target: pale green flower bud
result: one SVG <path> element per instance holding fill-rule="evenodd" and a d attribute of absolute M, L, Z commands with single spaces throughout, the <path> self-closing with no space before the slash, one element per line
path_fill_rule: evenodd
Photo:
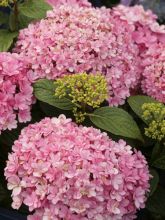
<path fill-rule="evenodd" d="M 59 97 L 60 98 L 65 97 L 69 97 L 71 100 L 75 105 L 75 106 L 80 106 L 79 110 L 77 107 L 76 107 L 73 112 L 76 118 L 77 123 L 78 122 L 82 122 L 85 118 L 85 110 L 86 106 L 89 106 L 93 108 L 98 108 L 103 101 L 108 98 L 108 92 L 107 83 L 105 78 L 103 75 L 99 74 L 94 75 L 94 74 L 81 73 L 79 74 L 69 75 L 65 76 L 62 78 L 55 81 L 56 88 L 55 92 L 55 96 Z"/>
<path fill-rule="evenodd" d="M 153 139 L 160 141 L 165 138 L 165 106 L 161 103 L 146 103 L 142 105 L 143 114 L 143 118 L 147 121 L 149 125 L 148 128 L 145 128 L 145 135 Z"/>

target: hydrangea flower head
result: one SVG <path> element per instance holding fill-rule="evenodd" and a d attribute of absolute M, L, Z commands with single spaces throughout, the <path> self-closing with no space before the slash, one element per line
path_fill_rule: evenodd
<path fill-rule="evenodd" d="M 144 56 L 145 58 L 143 62 L 144 71 L 143 72 L 142 84 L 142 88 L 144 92 L 145 93 L 159 101 L 165 103 L 165 42 L 164 44 L 154 45 L 149 48 L 146 52 Z"/>
<path fill-rule="evenodd" d="M 31 119 L 30 114 L 30 108 L 33 101 L 32 98 L 32 88 L 30 82 L 27 77 L 28 68 L 28 64 L 16 54 L 12 54 L 5 52 L 1 53 L 0 54 L 0 132 L 3 130 L 9 129 L 10 130 L 17 127 L 17 116 L 19 122 L 26 122 L 30 120 Z"/>
<path fill-rule="evenodd" d="M 102 102 L 103 103 L 108 97 L 108 93 L 107 84 L 106 80 L 104 76 L 99 74 L 96 75 L 84 73 L 80 73 L 82 74 L 67 75 L 62 78 L 56 80 L 54 84 L 55 84 L 56 89 L 55 90 L 55 96 L 60 97 L 58 98 L 67 97 L 75 104 L 74 113 L 74 114 L 78 123 L 84 121 L 87 107 L 96 108 L 98 108 Z"/>
<path fill-rule="evenodd" d="M 89 3 L 88 0 L 47 0 L 47 2 L 51 5 L 56 7 L 57 6 L 62 4 L 66 4 L 66 3 L 70 5 L 78 4 L 80 6 L 86 7 L 90 7 L 91 5 L 90 1 Z"/>
<path fill-rule="evenodd" d="M 99 72 L 103 74 L 106 78 L 108 83 L 109 96 L 108 100 L 110 105 L 116 105 L 123 104 L 125 100 L 130 94 L 130 90 L 138 84 L 141 73 L 139 54 L 139 50 L 137 46 L 132 40 L 132 27 L 126 23 L 121 24 L 117 23 L 111 14 L 111 9 L 102 8 L 82 7 L 77 5 L 71 6 L 64 4 L 54 8 L 53 11 L 49 11 L 46 18 L 35 24 L 30 24 L 28 28 L 21 30 L 16 46 L 15 51 L 23 55 L 31 64 L 31 69 L 35 72 L 30 76 L 32 80 L 42 78 L 55 79 L 67 75 L 84 72 L 96 74 Z"/>
<path fill-rule="evenodd" d="M 145 132 L 146 136 L 147 136 L 160 141 L 165 138 L 165 106 L 161 103 L 146 103 L 142 105 L 143 114 L 143 118 L 147 121 L 149 125 L 148 128 L 145 128 Z"/>
<path fill-rule="evenodd" d="M 35 211 L 34 216 L 29 216 L 28 220 L 41 219 L 51 219 L 56 220 L 60 219 L 75 220 L 86 220 L 90 219 L 94 220 L 103 219 L 135 219 L 135 214 L 137 209 L 144 208 L 146 199 L 146 193 L 149 188 L 149 172 L 147 163 L 143 155 L 138 151 L 133 152 L 131 148 L 122 140 L 115 142 L 110 139 L 106 133 L 103 133 L 99 130 L 92 127 L 88 127 L 79 126 L 61 114 L 58 118 L 46 118 L 38 123 L 30 125 L 22 130 L 18 140 L 14 144 L 12 149 L 13 151 L 9 156 L 5 173 L 8 183 L 8 189 L 12 190 L 13 207 L 18 209 L 22 203 L 28 206 L 30 211 Z"/>
<path fill-rule="evenodd" d="M 6 7 L 10 4 L 14 2 L 14 0 L 0 0 L 0 6 L 5 7 Z"/>
<path fill-rule="evenodd" d="M 165 25 L 159 25 L 156 20 L 157 16 L 153 14 L 150 10 L 145 11 L 142 6 L 126 7 L 121 5 L 113 8 L 112 13 L 114 20 L 119 22 L 121 24 L 126 22 L 128 24 L 132 27 L 132 38 L 137 44 L 139 48 L 140 54 L 139 52 L 139 57 L 141 57 L 142 79 L 142 89 L 145 93 L 162 102 L 165 102 L 165 43 Z"/>
<path fill-rule="evenodd" d="M 132 35 L 133 39 L 139 46 L 141 53 L 145 49 L 149 49 L 151 45 L 156 44 L 160 42 L 162 43 L 165 42 L 165 25 L 159 25 L 157 21 L 156 22 L 157 16 L 153 14 L 151 10 L 149 10 L 145 11 L 142 5 L 137 5 L 133 7 L 128 7 L 121 5 L 118 6 L 114 8 L 113 7 L 112 13 L 115 19 L 117 19 L 121 22 L 126 22 L 130 25 L 132 26 Z"/>

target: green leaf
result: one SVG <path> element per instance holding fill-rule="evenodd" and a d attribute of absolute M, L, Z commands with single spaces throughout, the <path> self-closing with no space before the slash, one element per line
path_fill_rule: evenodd
<path fill-rule="evenodd" d="M 7 14 L 2 12 L 1 10 L 0 13 L 0 25 L 6 24 L 8 22 L 8 18 L 9 19 Z"/>
<path fill-rule="evenodd" d="M 17 32 L 10 32 L 4 29 L 3 29 L 1 30 L 0 31 L 0 52 L 7 51 L 8 51 L 11 46 L 13 42 L 14 38 L 16 38 L 18 34 Z"/>
<path fill-rule="evenodd" d="M 36 82 L 33 87 L 34 89 L 34 93 L 37 99 L 43 102 L 48 103 L 48 104 L 61 109 L 66 110 L 72 110 L 72 109 L 74 106 L 75 105 L 71 102 L 72 101 L 66 98 L 64 98 L 58 99 L 60 98 L 55 97 L 54 92 L 55 94 L 55 88 L 54 81 L 45 79 L 41 79 Z"/>
<path fill-rule="evenodd" d="M 47 4 L 45 0 L 28 0 L 23 3 L 19 4 L 18 9 L 21 14 L 27 17 L 34 19 L 41 19 L 45 17 L 47 11 L 52 9 L 52 8 L 48 3 Z"/>
<path fill-rule="evenodd" d="M 11 31 L 15 31 L 17 28 L 17 26 L 15 22 L 15 16 L 13 12 L 11 12 L 9 18 L 9 26 Z"/>
<path fill-rule="evenodd" d="M 156 170 L 155 169 L 151 169 L 150 172 L 150 173 L 152 176 L 151 180 L 150 181 L 150 194 L 148 195 L 152 196 L 152 195 L 155 191 L 158 185 L 159 180 L 159 176 Z"/>
<path fill-rule="evenodd" d="M 151 162 L 152 162 L 157 158 L 158 158 L 161 153 L 162 149 L 163 149 L 160 143 L 158 141 L 153 148 L 151 158 Z"/>
<path fill-rule="evenodd" d="M 31 18 L 30 18 L 26 16 L 21 13 L 19 13 L 18 16 L 19 25 L 19 29 L 22 29 L 27 27 L 28 25 L 29 24 L 35 19 Z"/>
<path fill-rule="evenodd" d="M 94 124 L 98 127 L 104 130 L 111 132 L 112 134 L 119 135 L 121 136 L 139 140 L 143 142 L 143 138 L 139 129 L 136 123 L 133 119 L 132 116 L 122 109 L 115 107 L 103 107 L 94 111 L 94 113 L 90 114 L 90 118 L 93 123 Z"/>
<path fill-rule="evenodd" d="M 165 154 L 162 154 L 152 163 L 152 167 L 153 166 L 160 169 L 165 169 Z"/>
<path fill-rule="evenodd" d="M 156 213 L 160 215 L 165 216 L 165 189 L 162 187 L 158 186 L 156 190 L 151 197 L 148 198 L 147 202 L 146 206 L 147 204 L 146 208 L 151 212 Z"/>
<path fill-rule="evenodd" d="M 145 103 L 157 103 L 157 101 L 150 97 L 141 95 L 136 95 L 138 96 L 130 96 L 127 101 L 128 101 L 128 103 L 134 112 L 146 123 L 148 123 L 143 119 L 142 115 L 143 113 L 142 109 L 142 105 Z"/>
<path fill-rule="evenodd" d="M 163 145 L 160 143 L 156 143 L 153 149 L 151 157 L 151 165 L 157 168 L 161 169 L 165 169 L 165 149 L 164 145 Z"/>

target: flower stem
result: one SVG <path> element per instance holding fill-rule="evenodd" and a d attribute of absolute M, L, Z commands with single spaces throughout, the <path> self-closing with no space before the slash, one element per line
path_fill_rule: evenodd
<path fill-rule="evenodd" d="M 14 0 L 14 4 L 13 8 L 14 14 L 14 25 L 16 31 L 18 28 L 18 9 L 17 0 Z"/>

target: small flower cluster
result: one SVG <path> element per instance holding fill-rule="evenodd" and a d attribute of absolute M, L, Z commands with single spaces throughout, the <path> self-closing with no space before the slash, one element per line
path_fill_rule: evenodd
<path fill-rule="evenodd" d="M 146 193 L 149 188 L 148 179 L 149 181 L 149 172 L 146 160 L 140 152 L 133 152 L 130 147 L 122 140 L 115 142 L 110 139 L 106 133 L 101 133 L 100 130 L 90 127 L 79 126 L 72 122 L 71 119 L 66 119 L 64 115 L 60 115 L 59 118 L 46 118 L 38 123 L 30 125 L 22 130 L 18 140 L 14 142 L 13 151 L 9 156 L 5 173 L 8 183 L 8 189 L 12 190 L 13 203 L 12 207 L 18 209 L 22 203 L 28 206 L 30 211 L 36 210 L 34 216 L 29 216 L 28 220 L 41 219 L 49 219 L 53 220 L 64 219 L 70 220 L 127 219 L 135 219 L 136 209 L 143 208 L 146 200 Z"/>
<path fill-rule="evenodd" d="M 100 72 L 106 77 L 108 85 L 108 100 L 110 105 L 116 105 L 123 104 L 125 100 L 130 94 L 130 90 L 138 84 L 141 73 L 139 54 L 139 49 L 132 39 L 132 27 L 126 23 L 121 24 L 115 22 L 115 20 L 111 14 L 111 9 L 102 8 L 82 7 L 74 4 L 74 7 L 64 4 L 49 11 L 46 18 L 35 24 L 30 24 L 28 28 L 21 30 L 16 47 L 13 51 L 20 53 L 27 58 L 31 64 L 31 69 L 35 72 L 30 77 L 34 80 L 41 78 L 55 79 L 61 76 L 84 72 L 91 73 L 95 73 Z"/>
<path fill-rule="evenodd" d="M 9 129 L 10 130 L 17 127 L 17 115 L 18 117 L 18 121 L 21 122 L 26 122 L 30 120 L 31 119 L 30 114 L 30 110 L 32 102 L 33 102 L 32 97 L 32 93 L 33 91 L 30 83 L 27 77 L 28 67 L 27 63 L 16 54 L 12 54 L 5 52 L 1 53 L 0 54 L 0 132 L 3 130 Z"/>
<path fill-rule="evenodd" d="M 147 136 L 160 141 L 165 138 L 165 107 L 163 104 L 159 103 L 146 103 L 142 105 L 143 114 L 143 118 L 149 123 L 148 128 L 145 128 L 145 132 L 146 136 Z"/>
<path fill-rule="evenodd" d="M 91 5 L 90 1 L 89 3 L 88 0 L 47 0 L 47 2 L 51 5 L 56 7 L 57 6 L 62 4 L 66 4 L 66 3 L 70 5 L 73 5 L 78 4 L 80 6 L 86 7 L 90 7 Z"/>
<path fill-rule="evenodd" d="M 75 117 L 76 117 L 76 122 L 80 123 L 80 122 L 84 121 L 85 117 L 85 111 L 87 106 L 89 106 L 93 108 L 98 108 L 102 102 L 108 98 L 108 94 L 107 83 L 105 77 L 99 74 L 94 75 L 92 74 L 89 75 L 85 73 L 80 73 L 82 74 L 68 75 L 67 75 L 62 78 L 55 81 L 55 85 L 56 89 L 55 92 L 55 96 L 59 97 L 60 98 L 65 97 L 69 97 L 75 105 L 75 108 L 73 109 Z"/>

